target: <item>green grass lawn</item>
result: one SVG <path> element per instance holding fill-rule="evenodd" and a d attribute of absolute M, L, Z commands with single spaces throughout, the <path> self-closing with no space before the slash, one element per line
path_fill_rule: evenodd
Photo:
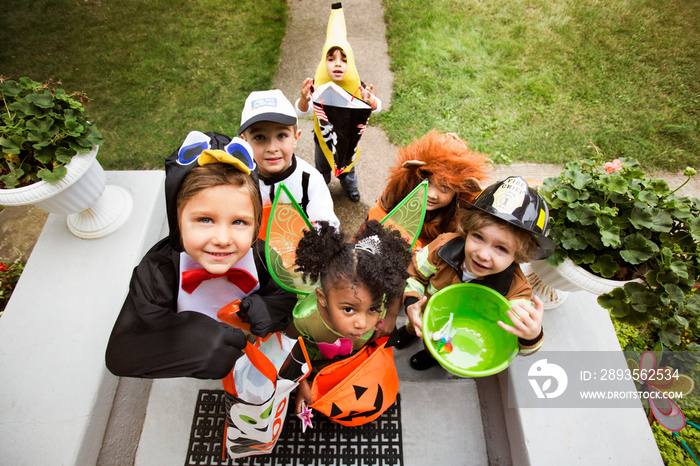
<path fill-rule="evenodd" d="M 377 117 L 393 142 L 404 145 L 433 127 L 459 133 L 473 148 L 491 155 L 495 161 L 529 161 L 558 163 L 594 152 L 588 146 L 595 144 L 609 157 L 635 156 L 648 168 L 680 169 L 697 163 L 700 152 L 700 26 L 700 0 L 614 0 L 603 2 L 595 0 L 493 0 L 486 2 L 470 0 L 384 0 L 389 47 L 395 79 L 391 111 Z"/>
<path fill-rule="evenodd" d="M 395 77 L 392 109 L 373 120 L 383 126 L 393 143 L 403 145 L 433 128 L 459 133 L 474 149 L 490 154 L 494 161 L 560 162 L 591 153 L 593 143 L 609 157 L 635 156 L 648 168 L 680 169 L 695 164 L 700 152 L 700 47 L 700 0 L 627 0 L 595 1 L 493 0 L 485 3 L 465 0 L 384 0 L 388 39 Z M 288 18 L 285 0 L 224 2 L 216 0 L 94 1 L 40 0 L 34 1 L 6 0 L 0 20 L 0 74 L 13 79 L 24 75 L 36 80 L 59 79 L 67 91 L 84 90 L 92 100 L 87 111 L 105 137 L 99 158 L 106 169 L 144 169 L 161 167 L 163 158 L 176 148 L 189 130 L 213 130 L 235 135 L 243 103 L 248 92 L 271 87 Z"/>
<path fill-rule="evenodd" d="M 25 75 L 39 82 L 50 78 L 61 80 L 67 92 L 84 91 L 91 98 L 86 111 L 105 138 L 98 157 L 104 169 L 141 169 L 162 168 L 164 158 L 177 148 L 190 130 L 217 131 L 230 135 L 237 134 L 243 102 L 251 91 L 270 88 L 278 65 L 280 46 L 285 33 L 287 14 L 285 1 L 151 0 L 92 1 L 40 0 L 36 1 L 6 0 L 0 20 L 0 74 L 15 79 Z"/>

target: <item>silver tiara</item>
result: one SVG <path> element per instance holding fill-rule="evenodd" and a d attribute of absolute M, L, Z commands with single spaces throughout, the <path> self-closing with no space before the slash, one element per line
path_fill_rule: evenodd
<path fill-rule="evenodd" d="M 373 236 L 366 237 L 357 242 L 355 246 L 355 249 L 363 250 L 372 254 L 378 254 L 381 252 L 380 245 L 380 238 L 376 235 L 371 235 Z"/>

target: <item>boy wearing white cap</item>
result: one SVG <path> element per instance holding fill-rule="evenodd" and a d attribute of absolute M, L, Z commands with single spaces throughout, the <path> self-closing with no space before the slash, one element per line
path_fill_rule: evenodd
<path fill-rule="evenodd" d="M 294 107 L 279 89 L 262 91 L 254 91 L 247 97 L 242 114 L 238 134 L 252 146 L 259 176 L 259 183 L 264 209 L 263 220 L 260 236 L 264 240 L 270 208 L 280 182 L 284 183 L 294 198 L 313 223 L 324 220 L 338 228 L 339 221 L 333 210 L 333 201 L 322 175 L 311 164 L 293 155 L 301 132 L 297 127 L 297 116 Z"/>

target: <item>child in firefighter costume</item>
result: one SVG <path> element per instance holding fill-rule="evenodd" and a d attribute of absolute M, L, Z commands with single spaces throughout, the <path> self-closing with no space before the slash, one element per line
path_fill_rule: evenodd
<path fill-rule="evenodd" d="M 192 377 L 206 379 L 222 379 L 230 372 L 247 343 L 243 331 L 219 320 L 216 311 L 235 300 L 240 299 L 240 317 L 249 324 L 251 333 L 261 336 L 284 329 L 289 322 L 295 301 L 295 295 L 280 288 L 270 276 L 264 264 L 262 243 L 256 240 L 262 211 L 251 147 L 244 141 L 215 133 L 193 131 L 166 161 L 165 193 L 169 235 L 151 248 L 134 271 L 127 296 L 113 329 L 106 352 L 106 365 L 114 375 L 136 377 Z"/>
<path fill-rule="evenodd" d="M 374 85 L 361 83 L 355 64 L 354 54 L 348 41 L 343 10 L 340 3 L 333 3 L 321 60 L 317 68 L 314 79 L 306 78 L 302 84 L 301 95 L 295 106 L 298 116 L 310 116 L 313 112 L 314 120 L 315 164 L 328 184 L 331 179 L 331 172 L 337 177 L 351 201 L 358 202 L 360 198 L 354 165 L 359 155 L 358 143 L 367 123 L 370 113 L 379 113 L 382 108 L 381 100 L 377 99 Z"/>
<path fill-rule="evenodd" d="M 544 338 L 542 323 L 544 306 L 540 298 L 532 296 L 532 288 L 518 265 L 523 262 L 544 259 L 553 253 L 555 244 L 544 235 L 548 220 L 548 208 L 543 198 L 521 177 L 509 177 L 504 180 L 493 184 L 480 193 L 462 212 L 458 232 L 443 234 L 415 254 L 409 267 L 410 276 L 404 297 L 404 302 L 409 322 L 405 327 L 418 336 L 422 337 L 422 311 L 430 296 L 449 285 L 468 282 L 486 286 L 501 294 L 513 305 L 508 313 L 512 325 L 499 321 L 498 325 L 506 331 L 517 336 L 521 354 L 529 354 L 538 350 Z M 410 358 L 411 367 L 416 370 L 424 370 L 438 363 L 425 348 Z"/>
<path fill-rule="evenodd" d="M 486 155 L 470 150 L 466 142 L 453 133 L 441 133 L 436 130 L 432 130 L 419 139 L 400 149 L 396 157 L 396 164 L 391 168 L 386 186 L 376 203 L 369 211 L 368 219 L 381 220 L 413 189 L 423 181 L 428 181 L 428 190 L 425 219 L 417 240 L 414 245 L 414 249 L 419 250 L 442 234 L 456 231 L 459 221 L 459 203 L 472 200 L 481 190 L 480 184 L 489 177 L 491 170 Z M 397 330 L 396 348 L 403 349 L 418 339 L 408 331 L 404 325 Z"/>

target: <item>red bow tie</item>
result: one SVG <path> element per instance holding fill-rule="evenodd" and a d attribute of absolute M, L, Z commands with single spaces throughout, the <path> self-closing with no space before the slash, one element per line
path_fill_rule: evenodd
<path fill-rule="evenodd" d="M 209 279 L 221 277 L 227 277 L 228 281 L 235 285 L 247 294 L 251 292 L 258 283 L 258 280 L 251 275 L 248 271 L 231 267 L 226 273 L 220 274 L 213 274 L 203 269 L 186 270 L 182 272 L 182 289 L 190 294 L 204 281 Z"/>

